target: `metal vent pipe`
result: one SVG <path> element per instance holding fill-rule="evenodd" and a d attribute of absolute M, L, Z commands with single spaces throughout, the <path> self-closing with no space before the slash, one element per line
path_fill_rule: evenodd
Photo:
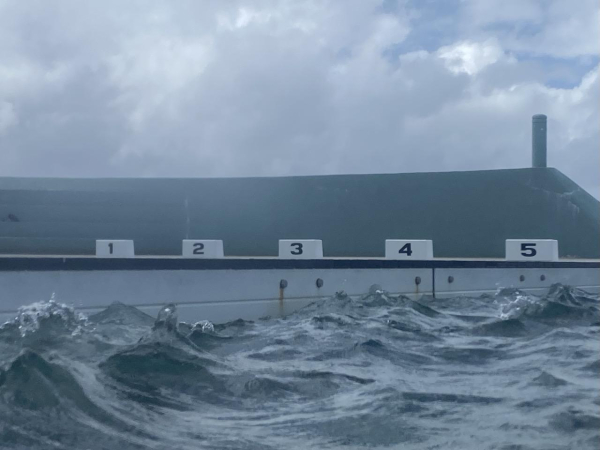
<path fill-rule="evenodd" d="M 547 167 L 547 116 L 542 114 L 537 114 L 532 117 L 532 167 L 537 168 L 543 168 Z"/>

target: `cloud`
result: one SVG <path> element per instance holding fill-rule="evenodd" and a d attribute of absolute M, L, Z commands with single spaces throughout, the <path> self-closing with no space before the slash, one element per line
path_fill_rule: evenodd
<path fill-rule="evenodd" d="M 19 122 L 14 111 L 14 108 L 12 104 L 8 102 L 0 102 L 0 136 L 6 132 L 10 127 L 14 126 Z"/>
<path fill-rule="evenodd" d="M 499 38 L 504 48 L 513 51 L 521 51 L 539 55 L 550 55 L 560 57 L 597 56 L 600 52 L 600 6 L 596 0 L 578 0 L 575 4 L 561 0 L 504 0 L 500 2 L 491 2 L 487 0 L 465 0 L 464 7 L 461 12 L 463 29 L 469 34 L 491 35 Z"/>
<path fill-rule="evenodd" d="M 452 73 L 465 73 L 469 75 L 475 75 L 486 67 L 495 63 L 504 56 L 503 50 L 495 40 L 490 39 L 482 43 L 465 41 L 448 46 L 443 47 L 438 50 L 438 56 L 445 61 L 446 66 Z"/>
<path fill-rule="evenodd" d="M 597 50 L 598 6 L 589 1 L 570 12 L 559 1 L 487 2 L 464 0 L 450 18 L 431 18 L 432 10 L 421 10 L 420 2 L 293 0 L 142 2 L 84 2 L 59 0 L 0 3 L 0 175 L 51 176 L 237 176 L 463 170 L 530 166 L 530 117 L 537 113 L 549 114 L 549 162 L 592 191 L 600 193 L 598 163 L 598 67 Z M 424 17 L 439 25 L 435 39 L 419 44 Z M 552 75 L 569 81 L 563 87 L 548 83 L 549 59 L 566 62 Z"/>

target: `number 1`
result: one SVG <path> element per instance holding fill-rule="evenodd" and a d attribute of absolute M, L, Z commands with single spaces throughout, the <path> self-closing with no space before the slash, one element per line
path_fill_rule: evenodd
<path fill-rule="evenodd" d="M 110 243 L 108 244 L 109 248 L 109 254 L 113 254 L 113 243 Z"/>

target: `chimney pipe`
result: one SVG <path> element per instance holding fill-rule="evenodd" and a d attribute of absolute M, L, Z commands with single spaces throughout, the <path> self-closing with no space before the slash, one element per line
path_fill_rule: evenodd
<path fill-rule="evenodd" d="M 543 168 L 547 167 L 547 116 L 542 114 L 537 114 L 532 117 L 532 167 L 537 168 Z"/>

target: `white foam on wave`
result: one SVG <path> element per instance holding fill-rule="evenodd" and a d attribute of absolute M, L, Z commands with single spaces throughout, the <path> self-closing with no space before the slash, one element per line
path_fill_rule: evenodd
<path fill-rule="evenodd" d="M 16 325 L 22 337 L 29 335 L 38 331 L 44 322 L 55 319 L 59 319 L 66 329 L 73 329 L 71 335 L 78 335 L 82 333 L 83 329 L 88 324 L 88 319 L 86 315 L 80 312 L 75 311 L 74 307 L 55 301 L 54 293 L 50 300 L 37 302 L 24 306 L 18 308 L 17 316 L 11 321 L 6 322 L 3 326 L 8 325 Z"/>
<path fill-rule="evenodd" d="M 206 320 L 201 320 L 203 321 L 196 322 L 192 327 L 192 332 L 198 330 L 204 333 L 213 333 L 215 329 L 214 330 L 214 326 L 210 321 Z"/>
<path fill-rule="evenodd" d="M 540 300 L 539 298 L 520 292 L 516 292 L 515 298 L 504 304 L 501 307 L 500 319 L 507 320 L 520 317 L 528 310 L 538 305 Z"/>

